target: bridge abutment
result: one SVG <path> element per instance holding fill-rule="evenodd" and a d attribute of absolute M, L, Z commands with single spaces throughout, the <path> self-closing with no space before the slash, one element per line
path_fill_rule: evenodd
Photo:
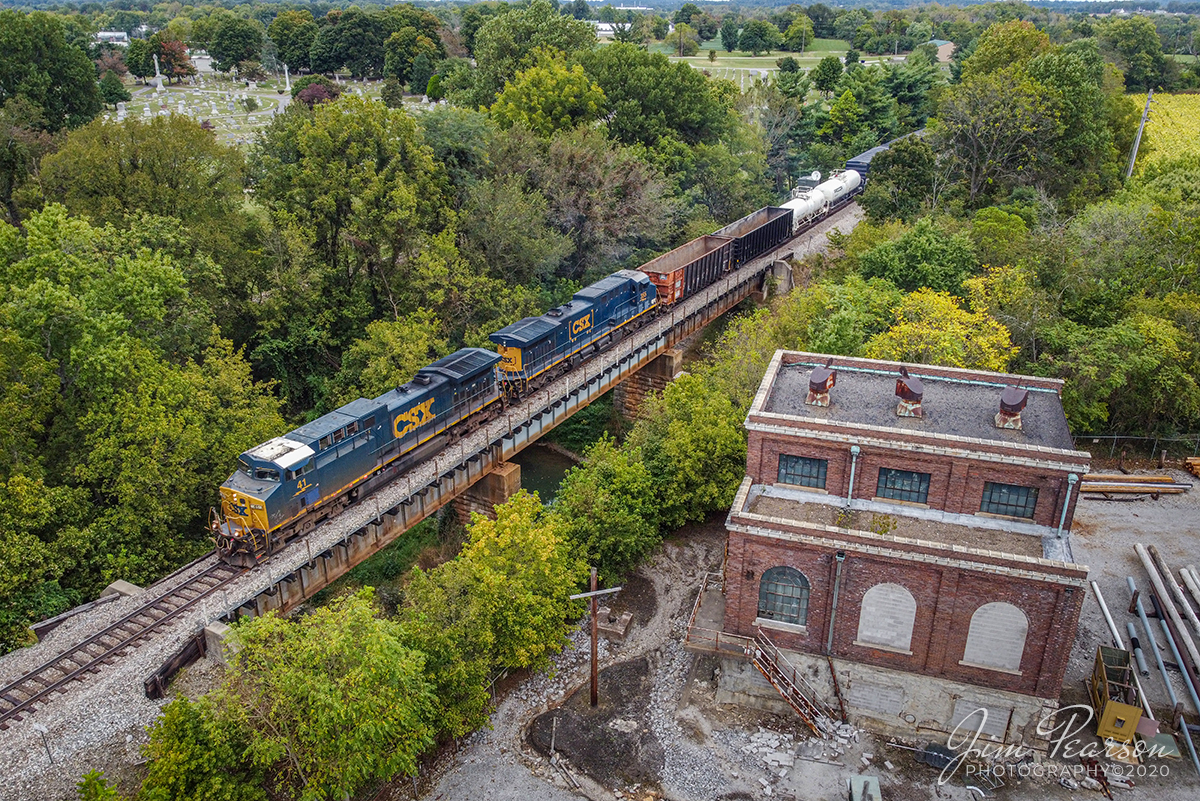
<path fill-rule="evenodd" d="M 683 373 L 683 358 L 685 349 L 682 343 L 672 348 L 668 349 L 639 371 L 629 377 L 614 389 L 614 405 L 620 415 L 628 419 L 635 419 L 639 416 L 642 403 L 648 394 L 661 392 L 669 383 Z"/>
<path fill-rule="evenodd" d="M 494 507 L 504 503 L 521 489 L 521 469 L 519 464 L 512 462 L 501 462 L 496 468 L 459 496 L 453 503 L 460 519 L 464 525 L 468 523 L 472 512 L 480 513 L 490 518 L 496 518 Z"/>

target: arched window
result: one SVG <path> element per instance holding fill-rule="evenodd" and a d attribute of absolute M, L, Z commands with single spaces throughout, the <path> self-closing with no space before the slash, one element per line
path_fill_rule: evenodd
<path fill-rule="evenodd" d="M 784 566 L 770 568 L 763 573 L 760 583 L 758 617 L 775 621 L 802 626 L 806 624 L 810 586 L 806 577 L 796 569 Z"/>
<path fill-rule="evenodd" d="M 888 649 L 909 652 L 911 643 L 916 611 L 916 601 L 910 592 L 902 586 L 892 583 L 883 583 L 871 587 L 864 595 L 861 605 L 857 639 L 857 644 L 881 646 Z"/>
<path fill-rule="evenodd" d="M 966 665 L 992 668 L 1011 671 L 1019 671 L 1028 629 L 1028 621 L 1026 615 L 1014 605 L 1003 602 L 991 602 L 983 605 L 976 610 L 971 619 L 962 663 Z"/>

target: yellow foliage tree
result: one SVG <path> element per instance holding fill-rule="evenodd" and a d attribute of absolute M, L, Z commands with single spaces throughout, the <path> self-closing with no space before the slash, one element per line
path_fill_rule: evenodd
<path fill-rule="evenodd" d="M 894 311 L 895 322 L 890 329 L 872 338 L 866 345 L 866 356 L 873 358 L 1003 372 L 1017 350 L 1011 343 L 1009 331 L 987 313 L 986 307 L 971 312 L 962 308 L 957 298 L 947 293 L 923 288 L 906 296 Z"/>
<path fill-rule="evenodd" d="M 604 91 L 589 79 L 580 65 L 567 66 L 560 53 L 543 50 L 538 53 L 536 65 L 518 73 L 500 92 L 490 110 L 493 117 L 500 126 L 507 129 L 520 122 L 539 135 L 547 138 L 560 130 L 565 130 L 594 121 L 603 114 L 606 102 Z"/>

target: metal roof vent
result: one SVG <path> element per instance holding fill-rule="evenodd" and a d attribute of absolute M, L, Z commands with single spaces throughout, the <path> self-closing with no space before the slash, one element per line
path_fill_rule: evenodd
<path fill-rule="evenodd" d="M 563 313 L 561 309 L 556 308 L 549 310 L 546 314 L 548 316 L 556 318 L 561 317 Z"/>
<path fill-rule="evenodd" d="M 820 407 L 828 407 L 830 403 L 830 390 L 836 385 L 837 371 L 832 367 L 833 359 L 829 358 L 824 366 L 819 366 L 813 369 L 810 375 L 809 387 L 805 404 Z"/>
<path fill-rule="evenodd" d="M 413 378 L 413 383 L 419 384 L 423 386 L 428 386 L 431 382 L 431 377 L 426 374 L 419 373 Z"/>
<path fill-rule="evenodd" d="M 1000 408 L 994 419 L 996 428 L 1018 430 L 1022 429 L 1021 413 L 1027 403 L 1029 392 L 1016 386 L 1008 386 L 1003 391 L 1000 397 Z"/>
<path fill-rule="evenodd" d="M 899 417 L 908 417 L 919 418 L 923 417 L 922 405 L 923 391 L 923 384 L 919 378 L 910 375 L 905 367 L 900 367 L 900 376 L 897 380 L 895 394 L 899 399 L 896 412 Z"/>

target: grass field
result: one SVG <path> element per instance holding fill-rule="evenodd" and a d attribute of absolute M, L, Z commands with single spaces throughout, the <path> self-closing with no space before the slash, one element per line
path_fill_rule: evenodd
<path fill-rule="evenodd" d="M 1153 161 L 1171 158 L 1188 153 L 1200 153 L 1200 94 L 1155 94 L 1142 145 L 1150 144 L 1151 151 L 1146 160 Z M 1144 101 L 1144 95 L 1134 95 L 1140 106 Z"/>
<path fill-rule="evenodd" d="M 650 46 L 649 50 L 667 55 L 673 60 L 687 63 L 696 68 L 708 71 L 713 77 L 731 80 L 744 90 L 751 84 L 753 78 L 777 71 L 776 60 L 785 56 L 795 57 L 803 70 L 811 70 L 826 56 L 835 55 L 842 58 L 848 50 L 847 41 L 832 39 L 816 39 L 804 54 L 781 51 L 772 51 L 755 57 L 740 51 L 732 53 L 725 50 L 718 39 L 702 42 L 696 56 L 679 58 L 673 54 L 669 46 L 664 43 L 658 43 Z M 883 63 L 889 60 L 891 56 L 864 56 L 863 61 L 868 64 Z M 711 49 L 717 53 L 716 61 L 710 61 L 707 54 Z"/>

